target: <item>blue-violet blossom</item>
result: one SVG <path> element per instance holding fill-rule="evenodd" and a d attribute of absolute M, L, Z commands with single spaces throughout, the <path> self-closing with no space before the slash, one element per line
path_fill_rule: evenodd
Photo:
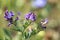
<path fill-rule="evenodd" d="M 31 12 L 27 14 L 26 13 L 25 18 L 28 20 L 35 21 L 36 19 L 36 15 L 32 12 Z"/>
<path fill-rule="evenodd" d="M 12 24 L 13 24 L 13 18 L 14 14 L 11 10 L 9 13 L 7 9 L 5 12 L 5 16 L 4 14 L 5 19 L 9 22 L 8 26 Z"/>

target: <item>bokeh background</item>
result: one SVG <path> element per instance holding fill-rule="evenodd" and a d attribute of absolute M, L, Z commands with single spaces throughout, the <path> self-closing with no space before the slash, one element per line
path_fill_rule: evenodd
<path fill-rule="evenodd" d="M 60 0 L 47 0 L 47 3 L 45 7 L 42 8 L 35 8 L 31 6 L 31 2 L 32 2 L 32 0 L 0 0 L 0 40 L 22 40 L 22 39 L 21 39 L 22 37 L 21 36 L 23 35 L 20 32 L 16 32 L 17 31 L 11 30 L 11 27 L 9 27 L 7 25 L 8 22 L 4 19 L 4 13 L 7 8 L 9 11 L 12 10 L 14 12 L 14 14 L 17 14 L 17 12 L 21 12 L 21 14 L 20 14 L 20 20 L 21 20 L 21 22 L 24 20 L 24 16 L 25 16 L 25 14 L 27 14 L 28 12 L 33 11 L 37 15 L 37 20 L 35 22 L 37 23 L 40 22 L 41 19 L 48 18 L 49 22 L 48 21 L 47 28 L 41 32 L 40 34 L 39 33 L 37 33 L 38 36 L 34 35 L 32 37 L 30 37 L 30 39 L 27 39 L 27 40 L 60 40 Z M 9 31 L 11 31 L 13 36 L 12 36 L 12 38 L 9 37 L 10 35 Z M 5 33 L 3 29 L 8 29 L 6 30 L 7 31 L 6 34 Z M 9 36 L 5 35 L 8 34 Z M 6 37 L 6 39 L 5 38 Z M 16 15 L 15 16 L 16 16 Z M 20 25 L 20 24 L 19 24 Z M 13 25 L 12 25 L 13 26 Z M 42 38 L 43 37 L 43 38 Z M 23 40 L 24 40 L 24 39 Z"/>

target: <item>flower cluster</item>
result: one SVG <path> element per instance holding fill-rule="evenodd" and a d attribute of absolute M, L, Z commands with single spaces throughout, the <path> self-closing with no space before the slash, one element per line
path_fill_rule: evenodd
<path fill-rule="evenodd" d="M 42 27 L 42 30 L 43 28 L 46 28 L 46 25 L 48 23 L 48 19 L 46 18 L 41 20 L 40 24 L 39 23 L 37 23 L 35 21 L 36 20 L 36 16 L 35 13 L 32 12 L 29 12 L 28 14 L 25 15 L 25 19 L 21 21 L 19 20 L 19 17 L 20 17 L 20 12 L 17 13 L 16 18 L 14 19 L 15 14 L 12 11 L 8 12 L 8 10 L 5 11 L 5 15 L 4 15 L 4 18 L 9 22 L 8 26 L 10 26 L 12 23 L 15 27 L 12 27 L 12 30 L 18 31 L 23 33 L 23 36 L 26 39 L 30 38 L 33 35 L 37 34 L 38 33 L 38 35 L 39 35 L 43 37 L 45 32 L 44 31 L 39 32 L 41 30 L 40 27 Z M 40 35 L 41 34 L 43 33 L 43 35 Z M 25 19 L 27 19 L 25 20 Z M 40 25 L 40 24 L 42 24 Z M 20 22 L 20 23 L 19 22 Z M 39 32 L 39 33 L 38 32 Z"/>
<path fill-rule="evenodd" d="M 5 16 L 5 19 L 9 22 L 8 26 L 12 25 L 10 24 L 15 24 L 16 25 L 14 22 L 18 20 L 19 20 L 20 12 L 18 12 L 18 15 L 15 19 L 14 21 L 13 18 L 14 14 L 11 10 L 9 13 L 7 9 L 5 12 L 4 18 Z M 36 20 L 36 16 L 35 13 L 31 12 L 29 12 L 29 13 L 25 15 L 25 19 L 28 20 L 35 21 Z M 40 23 L 43 28 L 46 28 L 46 24 L 48 23 L 48 19 L 46 18 L 44 19 L 42 19 Z"/>
<path fill-rule="evenodd" d="M 48 23 L 48 18 L 45 18 L 45 19 L 41 21 L 41 26 L 44 28 L 46 28 L 46 24 Z"/>
<path fill-rule="evenodd" d="M 11 11 L 9 13 L 7 9 L 5 12 L 4 18 L 9 22 L 8 26 L 11 26 L 9 25 L 13 24 L 14 21 L 13 20 L 14 13 Z M 16 21 L 20 18 L 17 16 L 15 20 Z"/>
<path fill-rule="evenodd" d="M 36 16 L 33 12 L 29 12 L 29 13 L 25 15 L 25 18 L 28 20 L 35 21 L 36 20 Z"/>
<path fill-rule="evenodd" d="M 14 14 L 11 10 L 9 13 L 7 9 L 5 12 L 4 18 L 5 16 L 6 20 L 10 20 L 14 15 Z"/>

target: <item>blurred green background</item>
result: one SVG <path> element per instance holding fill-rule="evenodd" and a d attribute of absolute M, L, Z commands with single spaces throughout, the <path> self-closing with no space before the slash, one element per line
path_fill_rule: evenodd
<path fill-rule="evenodd" d="M 39 34 L 39 32 L 37 36 L 36 35 L 34 35 L 29 40 L 41 40 L 42 37 L 40 37 L 42 35 L 42 36 L 45 35 L 44 37 L 43 40 L 60 40 L 60 0 L 48 0 L 48 2 L 47 4 L 46 7 L 37 9 L 31 7 L 31 4 L 30 4 L 31 3 L 31 0 L 0 0 L 0 40 L 22 40 L 22 39 L 21 39 L 22 37 L 21 36 L 23 35 L 19 32 L 16 33 L 16 31 L 13 30 L 11 30 L 11 27 L 7 27 L 7 24 L 8 22 L 4 19 L 4 13 L 7 8 L 9 11 L 12 10 L 14 13 L 17 14 L 17 12 L 19 12 L 20 11 L 21 12 L 20 18 L 22 20 L 24 19 L 24 15 L 29 12 L 32 11 L 37 15 L 37 20 L 36 20 L 36 23 L 40 22 L 41 19 L 43 19 L 43 18 L 48 18 L 49 19 L 49 23 L 47 24 L 47 29 L 45 30 L 42 33 Z M 8 30 L 6 34 L 8 34 L 9 36 L 5 35 L 5 33 L 4 33 L 3 29 L 7 29 Z M 8 37 L 11 36 L 11 34 L 9 33 L 9 31 L 12 31 L 12 35 L 14 35 L 14 36 L 12 36 L 12 38 Z M 5 39 L 5 37 L 8 39 Z M 50 37 L 50 39 L 48 37 Z M 53 39 L 51 39 L 52 37 Z M 38 35 L 40 35 L 38 36 Z M 15 15 L 16 16 L 16 15 Z M 13 26 L 13 25 L 12 25 Z M 17 34 L 17 35 L 16 35 Z M 23 40 L 24 40 L 24 39 Z"/>

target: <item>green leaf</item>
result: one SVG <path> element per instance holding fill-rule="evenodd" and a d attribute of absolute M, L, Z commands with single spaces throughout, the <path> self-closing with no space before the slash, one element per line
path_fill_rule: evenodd
<path fill-rule="evenodd" d="M 24 35 L 26 39 L 30 36 L 29 35 L 28 32 L 25 32 Z"/>
<path fill-rule="evenodd" d="M 19 31 L 21 30 L 17 27 L 13 27 L 12 30 Z"/>
<path fill-rule="evenodd" d="M 5 35 L 3 30 L 0 26 L 0 40 L 5 40 Z"/>
<path fill-rule="evenodd" d="M 12 29 L 13 30 L 17 31 L 22 32 L 24 31 L 24 27 L 22 26 L 20 26 L 16 25 L 18 26 L 13 26 Z"/>
<path fill-rule="evenodd" d="M 11 32 L 9 30 L 5 29 L 3 29 L 5 34 L 10 37 L 11 37 Z"/>
<path fill-rule="evenodd" d="M 36 30 L 33 30 L 32 33 L 32 35 L 35 35 L 37 33 Z"/>
<path fill-rule="evenodd" d="M 23 32 L 24 28 L 25 27 L 20 27 L 14 26 L 16 27 L 11 28 L 16 31 Z"/>
<path fill-rule="evenodd" d="M 5 35 L 5 40 L 11 40 L 11 38 L 9 36 Z"/>
<path fill-rule="evenodd" d="M 27 20 L 24 20 L 23 24 L 24 28 L 27 28 L 30 24 L 31 22 Z"/>

